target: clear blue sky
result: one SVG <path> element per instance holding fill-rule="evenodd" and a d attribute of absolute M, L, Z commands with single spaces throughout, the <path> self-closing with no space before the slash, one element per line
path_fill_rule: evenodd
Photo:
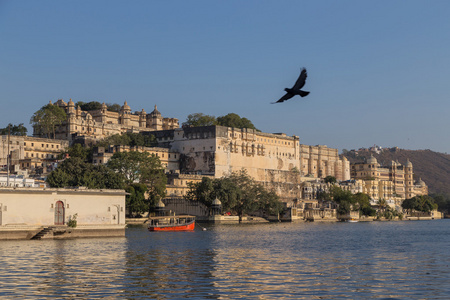
<path fill-rule="evenodd" d="M 218 117 L 233 112 L 249 119 L 263 132 L 283 132 L 289 135 L 298 135 L 302 144 L 315 145 L 319 144 L 340 149 L 355 149 L 376 144 L 385 147 L 397 146 L 407 149 L 426 149 L 450 153 L 450 1 L 334 1 L 194 1 L 0 1 L 0 126 L 23 123 L 32 131 L 28 123 L 33 113 L 51 100 L 95 101 L 122 104 L 126 100 L 133 111 L 144 109 L 151 113 L 155 104 L 163 115 L 185 121 L 188 114 L 200 112 Z M 312 92 L 305 98 L 296 97 L 281 104 L 269 104 L 283 96 L 285 87 L 292 87 L 302 66 L 308 68 L 308 78 L 304 89 Z"/>

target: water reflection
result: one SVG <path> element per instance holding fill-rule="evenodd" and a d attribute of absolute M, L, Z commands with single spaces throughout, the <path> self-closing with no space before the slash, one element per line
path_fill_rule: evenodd
<path fill-rule="evenodd" d="M 134 293 L 127 295 L 127 299 L 144 296 L 161 299 L 168 298 L 190 298 L 194 297 L 207 298 L 217 298 L 212 278 L 212 272 L 214 268 L 213 260 L 215 253 L 209 246 L 209 233 L 205 235 L 201 232 L 168 232 L 164 233 L 154 232 L 140 232 L 144 235 L 128 235 L 130 250 L 127 252 L 126 267 L 128 286 Z"/>
<path fill-rule="evenodd" d="M 125 259 L 124 253 L 126 242 L 125 238 L 117 239 L 106 239 L 56 240 L 28 241 L 2 241 L 0 245 L 1 261 L 3 267 L 1 271 L 1 283 L 0 296 L 4 298 L 28 298 L 32 297 L 43 298 L 71 298 L 76 297 L 95 298 L 116 295 L 118 290 L 123 290 L 123 279 Z"/>
<path fill-rule="evenodd" d="M 228 225 L 207 226 L 207 231 L 164 233 L 150 233 L 143 227 L 128 228 L 124 238 L 85 239 L 57 241 L 0 241 L 0 297 L 7 299 L 15 298 L 66 299 L 78 298 L 87 299 L 103 298 L 110 299 L 178 299 L 182 298 L 219 299 L 374 299 L 382 298 L 399 299 L 450 299 L 450 224 L 449 220 L 428 222 L 353 223 L 316 224 L 312 223 L 288 224 Z"/>

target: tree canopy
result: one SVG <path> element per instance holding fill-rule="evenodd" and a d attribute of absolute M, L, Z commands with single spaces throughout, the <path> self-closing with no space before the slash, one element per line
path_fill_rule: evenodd
<path fill-rule="evenodd" d="M 450 194 L 434 194 L 430 196 L 433 197 L 433 198 L 435 202 L 438 206 L 438 210 L 446 214 L 450 213 Z"/>
<path fill-rule="evenodd" d="M 67 151 L 62 154 L 67 153 L 71 158 L 76 157 L 80 158 L 83 162 L 91 161 L 92 153 L 92 149 L 88 147 L 85 147 L 78 143 L 77 143 L 67 149 Z"/>
<path fill-rule="evenodd" d="M 325 183 L 331 183 L 333 184 L 337 182 L 336 178 L 333 176 L 329 175 L 325 177 L 324 180 Z"/>
<path fill-rule="evenodd" d="M 413 210 L 423 212 L 430 212 L 438 208 L 438 205 L 437 205 L 432 197 L 427 195 L 419 195 L 421 196 L 417 196 L 407 199 L 405 199 L 402 203 L 402 208 L 411 211 Z"/>
<path fill-rule="evenodd" d="M 154 135 L 144 135 L 137 133 L 131 133 L 127 132 L 122 134 L 117 134 L 109 136 L 96 143 L 96 146 L 105 147 L 111 145 L 115 145 L 138 146 L 153 147 L 157 145 L 156 139 Z"/>
<path fill-rule="evenodd" d="M 251 121 L 244 117 L 241 118 L 238 114 L 233 113 L 229 113 L 229 114 L 217 118 L 217 124 L 223 126 L 231 127 L 236 128 L 246 128 L 258 130 L 253 124 Z"/>
<path fill-rule="evenodd" d="M 107 166 L 112 170 L 123 175 L 125 179 L 125 184 L 130 185 L 136 183 L 146 184 L 147 188 L 147 192 L 149 196 L 148 201 L 148 209 L 154 206 L 161 198 L 165 197 L 167 177 L 166 177 L 164 169 L 158 157 L 155 155 L 144 152 L 131 151 L 129 152 L 116 152 L 108 162 Z"/>
<path fill-rule="evenodd" d="M 244 117 L 241 118 L 238 114 L 234 113 L 230 113 L 224 116 L 217 117 L 210 115 L 206 115 L 202 113 L 195 113 L 188 115 L 187 120 L 181 125 L 186 126 L 193 126 L 191 127 L 217 125 L 236 128 L 248 128 L 258 130 L 251 121 Z"/>
<path fill-rule="evenodd" d="M 149 210 L 149 203 L 147 198 L 146 200 L 146 193 L 148 190 L 147 185 L 138 183 L 134 183 L 126 186 L 126 191 L 128 194 L 126 197 L 126 203 L 127 211 L 129 216 L 133 217 L 141 215 Z"/>
<path fill-rule="evenodd" d="M 279 214 L 283 209 L 283 205 L 274 191 L 267 191 L 264 187 L 249 176 L 245 170 L 234 172 L 230 175 L 217 179 L 212 179 L 205 177 L 198 183 L 190 183 L 189 186 L 190 189 L 185 197 L 188 200 L 196 200 L 202 203 L 208 207 L 211 207 L 213 201 L 217 198 L 222 202 L 222 211 L 229 211 L 241 216 L 259 211 L 263 211 L 269 214 Z"/>
<path fill-rule="evenodd" d="M 55 138 L 55 130 L 56 126 L 61 125 L 65 121 L 67 117 L 65 111 L 60 107 L 56 105 L 49 103 L 34 113 L 30 120 L 30 124 L 31 124 L 35 127 L 39 128 L 40 132 L 49 138 Z"/>
<path fill-rule="evenodd" d="M 10 135 L 19 136 L 26 136 L 27 134 L 27 128 L 23 125 L 25 124 L 21 123 L 18 125 L 14 125 L 10 123 L 5 128 L 1 128 L 0 131 L 0 135 L 8 135 L 8 132 Z"/>
<path fill-rule="evenodd" d="M 318 199 L 324 201 L 332 201 L 338 205 L 337 213 L 341 214 L 345 214 L 349 213 L 352 209 L 355 211 L 359 211 L 361 215 L 374 216 L 376 215 L 376 210 L 371 207 L 370 203 L 370 199 L 369 195 L 363 193 L 359 193 L 353 194 L 350 191 L 344 190 L 337 186 L 332 186 L 329 191 L 323 191 L 318 194 Z"/>
<path fill-rule="evenodd" d="M 75 105 L 80 107 L 81 110 L 85 111 L 100 110 L 103 104 L 97 101 L 92 101 L 88 102 L 78 101 Z M 107 109 L 108 111 L 119 112 L 121 108 L 122 107 L 118 104 L 116 104 L 106 103 Z"/>
<path fill-rule="evenodd" d="M 80 157 L 74 157 L 66 159 L 58 165 L 59 166 L 48 175 L 46 181 L 52 187 L 74 187 L 83 186 L 92 189 L 124 189 L 124 178 L 122 174 L 115 172 L 104 165 L 95 165 L 84 162 Z"/>
<path fill-rule="evenodd" d="M 188 115 L 186 121 L 182 123 L 182 126 L 193 126 L 191 127 L 206 126 L 217 125 L 217 120 L 215 116 L 207 115 L 206 115 L 202 113 L 194 113 Z"/>

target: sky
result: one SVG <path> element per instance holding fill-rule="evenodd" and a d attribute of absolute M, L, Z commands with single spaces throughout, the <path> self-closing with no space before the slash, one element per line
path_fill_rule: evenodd
<path fill-rule="evenodd" d="M 191 113 L 202 113 L 219 117 L 232 112 L 247 118 L 261 131 L 299 136 L 301 144 L 326 145 L 341 151 L 373 146 L 392 147 L 415 150 L 426 149 L 450 154 L 450 17 L 450 1 L 386 0 L 377 1 L 345 0 L 291 1 L 235 0 L 219 1 L 203 0 L 185 1 L 0 1 L 0 128 L 13 124 L 25 123 L 31 136 L 30 117 L 43 106 L 59 99 L 88 102 L 93 101 L 123 104 L 126 100 L 133 111 L 151 112 L 156 104 L 163 117 L 179 118 L 181 125 Z M 295 97 L 283 103 L 274 104 L 296 80 L 302 67 L 307 68 L 308 76 L 304 89 L 311 92 L 306 98 Z"/>

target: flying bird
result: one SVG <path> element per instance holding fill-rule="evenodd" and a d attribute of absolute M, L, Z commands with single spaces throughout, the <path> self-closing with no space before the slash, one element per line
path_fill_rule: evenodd
<path fill-rule="evenodd" d="M 292 88 L 291 89 L 287 88 L 285 88 L 286 94 L 283 96 L 277 101 L 271 103 L 280 103 L 290 99 L 296 95 L 303 97 L 307 96 L 310 92 L 301 90 L 301 89 L 305 84 L 305 83 L 307 76 L 307 72 L 305 68 L 302 68 L 299 76 L 296 82 Z"/>

